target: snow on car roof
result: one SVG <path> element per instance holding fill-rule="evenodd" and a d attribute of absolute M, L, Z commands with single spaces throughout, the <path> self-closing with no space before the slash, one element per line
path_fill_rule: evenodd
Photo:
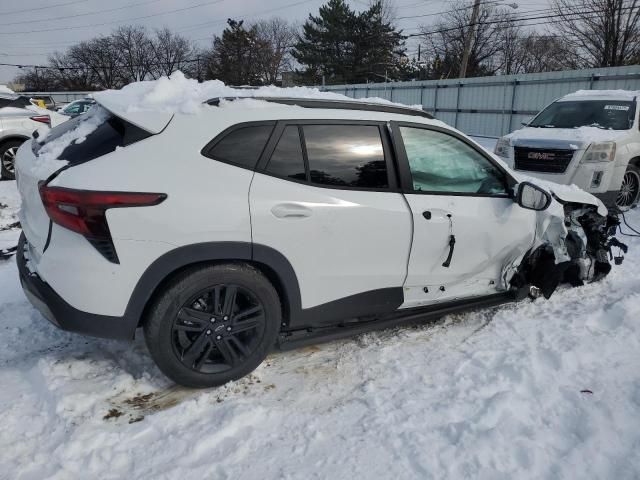
<path fill-rule="evenodd" d="M 316 88 L 306 87 L 292 87 L 284 88 L 272 86 L 266 86 L 255 88 L 243 88 L 231 87 L 218 80 L 211 80 L 200 83 L 196 80 L 186 78 L 182 72 L 178 71 L 169 76 L 156 80 L 131 83 L 119 90 L 109 90 L 92 94 L 95 100 L 109 111 L 152 133 L 161 131 L 174 113 L 189 114 L 196 114 L 212 107 L 206 105 L 207 100 L 214 98 L 243 97 L 277 97 L 304 98 L 358 102 L 375 103 L 405 107 L 407 106 L 376 97 L 363 99 L 355 99 L 332 92 L 323 92 Z M 267 101 L 255 101 L 242 103 L 243 108 L 275 108 Z M 413 107 L 421 110 L 421 105 Z M 230 108 L 236 108 L 230 105 L 225 105 Z M 155 115 L 148 115 L 151 111 Z"/>
<path fill-rule="evenodd" d="M 119 90 L 109 90 L 92 94 L 100 104 L 119 105 L 126 108 L 126 112 L 147 111 L 159 111 L 175 113 L 196 113 L 204 107 L 203 103 L 212 98 L 237 97 L 286 97 L 352 101 L 365 100 L 370 103 L 377 103 L 407 107 L 381 98 L 354 99 L 340 94 L 329 92 L 322 92 L 316 88 L 306 87 L 284 87 L 266 86 L 254 88 L 241 88 L 231 87 L 218 80 L 211 80 L 200 83 L 196 80 L 186 78 L 182 72 L 178 71 L 167 77 L 163 77 L 157 80 L 136 82 L 128 85 Z"/>
<path fill-rule="evenodd" d="M 568 94 L 561 98 L 561 100 L 574 100 L 581 97 L 594 98 L 596 97 L 601 98 L 615 98 L 623 100 L 633 100 L 635 97 L 640 96 L 640 91 L 626 90 L 622 90 L 581 90 Z"/>

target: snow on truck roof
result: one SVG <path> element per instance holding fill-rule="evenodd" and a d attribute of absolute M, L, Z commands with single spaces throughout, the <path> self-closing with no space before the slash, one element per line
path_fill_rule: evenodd
<path fill-rule="evenodd" d="M 316 88 L 304 87 L 290 87 L 286 88 L 267 86 L 251 89 L 230 87 L 217 80 L 211 80 L 200 83 L 193 79 L 187 79 L 181 71 L 171 75 L 157 80 L 137 82 L 128 85 L 119 90 L 110 90 L 94 93 L 94 99 L 105 108 L 152 133 L 157 133 L 163 129 L 174 114 L 198 114 L 213 105 L 233 108 L 234 101 L 227 100 L 243 99 L 242 108 L 258 108 L 273 107 L 272 103 L 320 108 L 351 108 L 361 110 L 374 110 L 397 114 L 429 116 L 420 106 L 409 106 L 378 98 L 354 99 L 337 93 L 320 91 Z"/>
<path fill-rule="evenodd" d="M 579 90 L 577 91 L 566 95 L 559 100 L 561 101 L 566 100 L 589 99 L 609 99 L 632 100 L 640 95 L 640 91 L 636 90 Z"/>

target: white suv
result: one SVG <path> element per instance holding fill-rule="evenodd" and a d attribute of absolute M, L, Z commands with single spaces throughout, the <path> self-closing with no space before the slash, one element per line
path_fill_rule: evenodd
<path fill-rule="evenodd" d="M 567 95 L 550 104 L 523 128 L 501 138 L 496 144 L 495 153 L 504 158 L 513 169 L 550 181 L 563 184 L 573 184 L 597 196 L 608 206 L 615 206 L 624 210 L 636 205 L 640 197 L 640 124 L 637 103 L 640 92 L 619 90 L 584 90 Z"/>
<path fill-rule="evenodd" d="M 35 130 L 47 130 L 52 126 L 56 126 L 69 118 L 67 117 L 38 107 L 32 104 L 31 98 L 11 93 L 0 93 L 0 178 L 5 179 L 13 179 L 15 156 L 20 145 L 31 137 Z"/>
<path fill-rule="evenodd" d="M 194 387 L 218 385 L 246 374 L 259 365 L 273 347 L 288 348 L 474 307 L 500 303 L 528 293 L 550 295 L 561 281 L 576 285 L 605 276 L 611 268 L 607 256 L 617 221 L 594 196 L 562 187 L 553 196 L 544 188 L 525 182 L 470 139 L 418 109 L 358 102 L 281 98 L 211 100 L 196 113 L 146 112 L 110 104 L 108 94 L 89 112 L 54 129 L 44 140 L 35 139 L 18 150 L 17 181 L 23 202 L 20 217 L 24 231 L 17 257 L 22 284 L 29 299 L 50 321 L 64 329 L 103 337 L 130 339 L 141 325 L 151 354 L 162 371 L 177 383 Z"/>

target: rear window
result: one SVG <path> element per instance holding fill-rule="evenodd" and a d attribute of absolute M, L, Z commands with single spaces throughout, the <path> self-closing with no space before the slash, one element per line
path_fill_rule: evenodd
<path fill-rule="evenodd" d="M 52 129 L 42 142 L 34 141 L 32 148 L 36 154 L 47 144 L 80 127 L 82 122 L 92 121 L 102 114 L 102 119 L 95 129 L 85 136 L 72 141 L 60 154 L 57 158 L 68 161 L 72 165 L 86 162 L 115 151 L 116 147 L 124 147 L 151 136 L 150 133 L 100 108 L 94 111 L 67 121 Z"/>
<path fill-rule="evenodd" d="M 227 133 L 223 133 L 223 138 L 214 140 L 213 146 L 206 146 L 202 154 L 210 158 L 230 163 L 247 168 L 254 169 L 264 149 L 274 127 L 274 124 L 262 124 L 258 125 L 249 125 L 234 129 Z"/>

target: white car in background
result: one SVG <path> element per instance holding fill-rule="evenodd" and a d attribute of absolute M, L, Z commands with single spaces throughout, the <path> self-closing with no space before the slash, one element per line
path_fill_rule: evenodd
<path fill-rule="evenodd" d="M 637 103 L 640 92 L 619 90 L 583 90 L 565 96 L 551 103 L 523 128 L 498 139 L 494 152 L 501 157 L 516 171 L 560 184 L 574 184 L 598 197 L 608 206 L 615 206 L 624 210 L 636 205 L 640 197 L 640 135 L 639 110 Z"/>
<path fill-rule="evenodd" d="M 17 151 L 20 146 L 33 135 L 34 131 L 41 129 L 49 129 L 69 119 L 69 117 L 33 105 L 29 97 L 11 93 L 0 92 L 0 171 L 2 179 L 15 179 L 15 168 L 14 164 Z"/>

